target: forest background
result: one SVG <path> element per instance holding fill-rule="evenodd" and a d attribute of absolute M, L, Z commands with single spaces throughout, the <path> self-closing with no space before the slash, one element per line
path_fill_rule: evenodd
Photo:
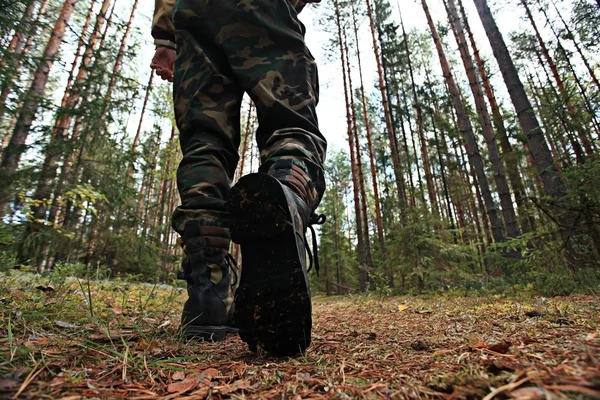
<path fill-rule="evenodd" d="M 323 132 L 331 143 L 326 168 L 328 187 L 320 209 L 329 219 L 319 232 L 320 277 L 313 276 L 313 289 L 329 295 L 374 291 L 380 294 L 449 291 L 529 291 L 550 295 L 600 291 L 600 167 L 598 155 L 600 127 L 599 0 L 514 0 L 499 2 L 480 0 L 352 0 L 325 0 L 300 15 L 308 27 L 307 41 L 320 66 L 321 100 L 318 110 Z M 149 30 L 152 10 L 137 0 L 34 0 L 22 1 L 2 0 L 0 19 L 0 139 L 3 145 L 0 172 L 0 269 L 31 269 L 41 273 L 174 283 L 182 252 L 170 224 L 170 213 L 178 203 L 175 174 L 180 157 L 173 118 L 170 86 L 152 75 L 149 66 L 153 51 Z M 259 160 L 252 136 L 257 124 L 253 105 L 247 99 L 242 110 L 241 162 L 235 177 L 257 170 Z M 243 268 L 239 252 L 231 248 Z"/>

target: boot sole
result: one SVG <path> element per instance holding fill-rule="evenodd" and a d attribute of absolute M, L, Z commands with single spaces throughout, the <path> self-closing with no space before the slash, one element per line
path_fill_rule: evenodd
<path fill-rule="evenodd" d="M 239 287 L 236 292 L 234 317 L 242 340 L 248 343 L 250 349 L 255 351 L 257 346 L 274 355 L 289 356 L 304 352 L 310 344 L 312 323 L 310 294 L 308 277 L 302 266 L 301 257 L 306 257 L 303 242 L 297 240 L 288 203 L 292 199 L 288 199 L 282 185 L 267 174 L 252 174 L 241 179 L 231 191 L 229 212 L 231 223 L 230 233 L 233 241 L 241 245 L 243 269 Z"/>
<path fill-rule="evenodd" d="M 189 325 L 184 327 L 183 326 L 184 335 L 187 340 L 196 340 L 212 342 L 222 341 L 230 334 L 238 333 L 238 330 L 236 328 L 224 326 L 207 326 Z"/>

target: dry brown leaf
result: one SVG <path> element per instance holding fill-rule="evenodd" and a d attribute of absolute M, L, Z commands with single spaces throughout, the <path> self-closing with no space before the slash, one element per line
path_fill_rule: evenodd
<path fill-rule="evenodd" d="M 506 354 L 512 345 L 510 342 L 502 342 L 490 346 L 489 345 L 488 350 L 498 353 L 502 354 Z"/>
<path fill-rule="evenodd" d="M 217 393 L 224 394 L 228 394 L 236 392 L 240 390 L 247 390 L 251 389 L 251 385 L 249 381 L 247 380 L 242 379 L 242 380 L 235 381 L 235 382 L 229 385 L 220 386 L 215 388 L 214 392 Z"/>
<path fill-rule="evenodd" d="M 58 320 L 55 320 L 55 323 L 58 327 L 66 329 L 73 329 L 77 328 L 77 325 L 76 325 L 66 322 Z"/>
<path fill-rule="evenodd" d="M 11 293 L 15 295 L 18 299 L 23 300 L 27 299 L 26 298 L 26 296 L 21 290 L 17 289 L 12 289 L 14 290 L 10 290 Z"/>
<path fill-rule="evenodd" d="M 220 371 L 214 368 L 209 368 L 202 372 L 202 374 L 203 374 L 210 379 L 210 378 L 217 377 L 221 375 Z"/>
<path fill-rule="evenodd" d="M 310 374 L 302 372 L 298 372 L 296 375 L 296 379 L 300 381 L 307 381 L 311 379 L 311 378 Z"/>
<path fill-rule="evenodd" d="M 438 356 L 443 355 L 450 354 L 455 352 L 455 350 L 446 349 L 444 350 L 438 350 L 433 353 L 433 356 Z"/>
<path fill-rule="evenodd" d="M 174 381 L 181 381 L 185 379 L 185 373 L 182 371 L 177 371 L 172 375 L 171 379 Z"/>
<path fill-rule="evenodd" d="M 17 388 L 20 384 L 16 381 L 11 379 L 0 379 L 0 391 L 8 391 Z"/>
<path fill-rule="evenodd" d="M 192 375 L 183 380 L 183 381 L 170 384 L 167 388 L 168 393 L 177 393 L 182 394 L 188 391 L 192 390 L 196 388 L 200 380 L 198 375 Z"/>

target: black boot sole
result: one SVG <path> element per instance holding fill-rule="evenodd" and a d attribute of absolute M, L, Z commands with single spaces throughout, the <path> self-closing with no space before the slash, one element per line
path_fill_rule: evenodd
<path fill-rule="evenodd" d="M 192 324 L 182 327 L 184 336 L 188 340 L 195 340 L 211 342 L 215 342 L 224 340 L 229 334 L 233 334 L 238 333 L 238 329 L 232 327 L 226 326 L 207 326 L 191 325 Z"/>
<path fill-rule="evenodd" d="M 308 277 L 300 257 L 306 257 L 303 239 L 295 231 L 292 216 L 287 203 L 292 200 L 278 181 L 266 174 L 251 174 L 241 179 L 231 191 L 229 210 L 231 224 L 230 233 L 233 241 L 241 245 L 242 257 L 242 276 L 235 297 L 235 311 L 234 316 L 241 339 L 247 343 L 252 351 L 256 351 L 257 346 L 274 355 L 281 356 L 292 356 L 304 352 L 311 342 L 312 313 Z"/>

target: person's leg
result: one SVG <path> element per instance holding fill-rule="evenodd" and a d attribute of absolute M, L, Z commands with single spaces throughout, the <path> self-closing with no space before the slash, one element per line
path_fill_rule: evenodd
<path fill-rule="evenodd" d="M 197 1 L 178 0 L 175 8 L 174 19 L 178 49 L 174 77 L 174 106 L 183 157 L 177 172 L 177 182 L 182 204 L 173 212 L 173 228 L 181 235 L 186 256 L 183 262 L 183 277 L 188 283 L 188 299 L 184 307 L 182 318 L 182 328 L 186 336 L 216 340 L 224 338 L 231 331 L 233 294 L 231 288 L 233 280 L 227 255 L 229 247 L 229 220 L 226 206 L 232 180 L 239 158 L 237 152 L 240 140 L 240 108 L 243 91 L 237 84 L 225 56 L 212 42 L 212 33 L 197 22 Z"/>
<path fill-rule="evenodd" d="M 310 293 L 306 269 L 305 234 L 311 214 L 320 202 L 324 189 L 323 165 L 327 143 L 319 130 L 315 111 L 318 100 L 318 81 L 316 64 L 304 41 L 304 27 L 298 19 L 295 8 L 298 2 L 290 0 L 222 0 L 204 2 L 202 17 L 197 23 L 214 29 L 215 37 L 214 42 L 226 56 L 238 83 L 253 99 L 257 107 L 259 124 L 257 138 L 262 163 L 259 174 L 252 174 L 241 179 L 233 189 L 230 201 L 231 234 L 234 241 L 242 245 L 243 274 L 236 296 L 236 320 L 239 325 L 241 338 L 253 348 L 258 345 L 272 353 L 286 355 L 304 351 L 310 343 L 311 317 Z"/>

